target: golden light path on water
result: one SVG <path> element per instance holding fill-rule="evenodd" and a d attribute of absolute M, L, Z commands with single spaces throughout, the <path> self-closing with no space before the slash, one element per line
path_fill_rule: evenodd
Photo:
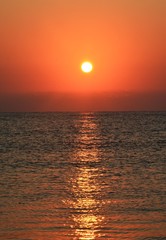
<path fill-rule="evenodd" d="M 75 235 L 74 239 L 85 240 L 93 240 L 100 236 L 99 231 L 101 222 L 104 220 L 104 217 L 100 215 L 98 209 L 101 204 L 97 198 L 101 191 L 99 182 L 98 181 L 99 169 L 96 167 L 99 160 L 98 157 L 98 151 L 97 147 L 91 145 L 93 141 L 96 137 L 97 129 L 96 123 L 95 123 L 89 118 L 84 115 L 81 120 L 79 139 L 77 139 L 78 143 L 81 144 L 82 148 L 80 147 L 79 151 L 75 153 L 75 161 L 79 161 L 78 167 L 74 177 L 71 180 L 72 187 L 72 191 L 75 197 L 75 201 L 70 203 L 70 207 L 74 208 L 75 212 L 73 215 L 73 219 L 77 227 L 75 229 Z M 93 166 L 90 165 L 93 164 Z"/>
<path fill-rule="evenodd" d="M 92 174 L 88 169 L 84 168 L 85 169 L 80 169 L 80 171 L 76 180 L 79 188 L 77 190 L 77 194 L 79 191 L 79 193 L 84 195 L 84 197 L 79 197 L 76 202 L 74 207 L 77 208 L 81 208 L 82 210 L 82 214 L 77 215 L 73 216 L 75 222 L 78 224 L 79 228 L 75 232 L 79 239 L 87 239 L 91 240 L 96 238 L 95 237 L 97 233 L 97 227 L 98 229 L 101 221 L 102 221 L 101 217 L 94 213 L 97 210 L 98 204 L 91 194 L 91 192 L 98 191 L 97 187 L 94 185 L 91 186 L 91 182 L 90 178 L 92 177 Z"/>

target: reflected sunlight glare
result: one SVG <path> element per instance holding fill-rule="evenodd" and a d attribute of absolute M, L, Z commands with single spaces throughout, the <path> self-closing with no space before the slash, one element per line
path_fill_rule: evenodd
<path fill-rule="evenodd" d="M 99 170 L 98 167 L 93 167 L 88 164 L 89 163 L 99 162 L 98 155 L 98 151 L 97 147 L 93 147 L 89 148 L 94 138 L 97 138 L 97 127 L 90 117 L 86 119 L 84 114 L 84 121 L 80 120 L 81 124 L 79 131 L 80 131 L 78 142 L 85 146 L 75 153 L 75 158 L 80 161 L 84 165 L 79 165 L 75 174 L 74 180 L 72 182 L 72 188 L 76 199 L 73 206 L 76 211 L 76 213 L 72 215 L 77 227 L 75 231 L 76 239 L 83 240 L 92 240 L 99 236 L 98 230 L 102 221 L 103 221 L 103 217 L 99 215 L 98 209 L 100 204 L 96 197 L 99 195 L 101 190 L 98 181 Z"/>

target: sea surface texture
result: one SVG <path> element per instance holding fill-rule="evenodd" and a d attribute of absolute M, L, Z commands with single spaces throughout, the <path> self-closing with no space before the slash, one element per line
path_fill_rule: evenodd
<path fill-rule="evenodd" d="M 89 240 L 102 239 L 157 240 L 166 239 L 166 112 L 156 112 L 136 113 L 132 112 L 126 113 L 115 112 L 113 113 L 0 113 L 0 239 L 5 240 Z"/>

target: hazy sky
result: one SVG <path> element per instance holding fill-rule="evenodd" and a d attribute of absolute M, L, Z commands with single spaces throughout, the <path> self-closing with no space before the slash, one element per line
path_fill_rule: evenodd
<path fill-rule="evenodd" d="M 0 111 L 49 111 L 53 110 L 62 111 L 110 110 L 166 110 L 166 0 L 63 0 L 0 0 Z M 93 62 L 94 70 L 89 74 L 82 73 L 80 66 L 85 59 Z"/>

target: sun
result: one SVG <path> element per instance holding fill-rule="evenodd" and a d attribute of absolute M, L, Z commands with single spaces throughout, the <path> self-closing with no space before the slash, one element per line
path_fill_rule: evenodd
<path fill-rule="evenodd" d="M 81 66 L 82 71 L 86 73 L 88 73 L 92 71 L 93 67 L 92 63 L 87 61 L 85 62 L 83 62 Z"/>

